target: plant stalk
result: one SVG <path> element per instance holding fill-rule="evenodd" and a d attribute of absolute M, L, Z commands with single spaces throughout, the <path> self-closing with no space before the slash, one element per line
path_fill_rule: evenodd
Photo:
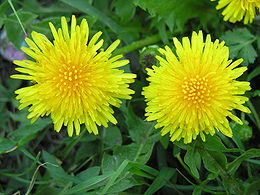
<path fill-rule="evenodd" d="M 138 49 L 141 48 L 142 48 L 148 45 L 154 44 L 160 41 L 161 39 L 160 35 L 158 34 L 154 35 L 153 35 L 145 38 L 141 40 L 136 41 L 130 44 L 118 49 L 114 52 L 114 55 L 118 55 L 121 54 L 123 55 Z M 168 39 L 169 38 L 170 38 L 171 33 L 169 32 L 167 32 Z"/>

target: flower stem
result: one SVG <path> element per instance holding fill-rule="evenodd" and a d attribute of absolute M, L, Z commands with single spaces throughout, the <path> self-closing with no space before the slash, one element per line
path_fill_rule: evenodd
<path fill-rule="evenodd" d="M 114 55 L 123 54 L 123 55 L 138 49 L 143 47 L 149 45 L 159 42 L 161 39 L 160 35 L 158 34 L 154 35 L 153 35 L 145 38 L 141 40 L 136 41 L 130 44 L 118 49 L 114 52 Z M 167 33 L 167 34 L 169 38 L 170 33 Z"/>

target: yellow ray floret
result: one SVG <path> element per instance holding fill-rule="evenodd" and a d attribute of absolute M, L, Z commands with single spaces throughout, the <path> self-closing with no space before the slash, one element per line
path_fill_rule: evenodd
<path fill-rule="evenodd" d="M 260 0 L 218 0 L 218 4 L 216 8 L 217 10 L 224 8 L 222 14 L 224 17 L 224 21 L 229 21 L 232 23 L 238 22 L 243 20 L 244 24 L 252 23 L 258 9 L 259 12 L 260 6 Z M 214 1 L 216 0 L 212 0 L 210 1 Z"/>
<path fill-rule="evenodd" d="M 110 106 L 120 107 L 120 98 L 129 99 L 134 92 L 129 88 L 129 83 L 134 82 L 135 74 L 125 73 L 121 70 L 115 68 L 129 64 L 129 60 L 120 60 L 122 55 L 111 57 L 112 53 L 120 43 L 118 39 L 105 50 L 101 48 L 104 40 L 97 41 L 102 33 L 98 31 L 89 41 L 89 30 L 87 21 L 84 18 L 78 26 L 74 15 L 71 19 L 70 32 L 65 16 L 61 18 L 61 28 L 56 29 L 52 23 L 49 24 L 54 38 L 53 42 L 49 41 L 44 35 L 36 32 L 31 32 L 32 39 L 26 38 L 25 40 L 29 47 L 22 47 L 22 50 L 34 60 L 13 61 L 21 68 L 16 68 L 21 74 L 11 75 L 12 78 L 27 80 L 31 80 L 34 85 L 19 89 L 14 93 L 18 94 L 17 98 L 21 104 L 19 108 L 20 110 L 30 105 L 28 118 L 31 118 L 33 123 L 37 118 L 50 114 L 54 124 L 54 128 L 58 133 L 63 125 L 67 126 L 69 136 L 73 136 L 74 128 L 77 136 L 80 132 L 80 125 L 84 123 L 88 131 L 98 135 L 98 126 L 102 125 L 107 127 L 109 121 L 116 125 L 117 121 L 113 115 L 113 110 Z"/>
<path fill-rule="evenodd" d="M 193 32 L 191 40 L 187 37 L 182 38 L 182 43 L 175 38 L 173 40 L 176 50 L 176 54 L 167 46 L 163 49 L 159 49 L 159 52 L 166 57 L 156 56 L 160 63 L 160 67 L 153 66 L 153 69 L 147 69 L 148 75 L 149 86 L 143 88 L 143 93 L 147 102 L 146 115 L 148 121 L 157 120 L 156 128 L 161 128 L 162 136 L 170 132 L 171 141 L 179 140 L 184 137 L 184 143 L 191 143 L 199 134 L 204 142 L 205 139 L 204 133 L 214 135 L 215 131 L 219 131 L 228 137 L 232 137 L 232 132 L 227 117 L 228 117 L 240 124 L 243 122 L 230 111 L 237 109 L 249 113 L 249 109 L 243 105 L 249 98 L 241 96 L 245 91 L 250 90 L 249 82 L 239 81 L 234 80 L 245 72 L 247 67 L 236 67 L 242 62 L 242 58 L 236 61 L 228 60 L 229 54 L 228 47 L 218 40 L 212 42 L 209 34 L 204 43 L 202 32 L 197 33 Z"/>

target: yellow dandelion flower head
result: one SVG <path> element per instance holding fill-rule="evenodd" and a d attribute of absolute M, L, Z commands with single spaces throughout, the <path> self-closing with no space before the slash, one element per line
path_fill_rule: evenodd
<path fill-rule="evenodd" d="M 77 136 L 80 132 L 80 124 L 85 124 L 88 131 L 98 135 L 98 126 L 102 125 L 107 127 L 109 121 L 116 125 L 117 122 L 113 115 L 113 110 L 110 106 L 120 107 L 120 98 L 129 99 L 134 92 L 128 88 L 130 83 L 134 81 L 135 75 L 123 71 L 117 68 L 128 64 L 129 60 L 120 60 L 121 55 L 112 56 L 112 52 L 119 45 L 120 41 L 116 39 L 106 50 L 102 49 L 103 40 L 97 41 L 102 33 L 98 31 L 89 41 L 89 30 L 87 21 L 84 18 L 79 25 L 77 25 L 75 16 L 72 16 L 70 30 L 65 17 L 61 17 L 61 28 L 56 29 L 52 23 L 48 23 L 54 38 L 53 42 L 49 41 L 44 35 L 36 32 L 31 33 L 32 39 L 26 38 L 25 40 L 29 47 L 22 47 L 21 49 L 34 60 L 13 61 L 20 67 L 15 69 L 24 74 L 16 74 L 11 76 L 12 78 L 32 81 L 32 85 L 24 88 L 19 89 L 15 92 L 21 104 L 19 110 L 29 106 L 29 113 L 28 117 L 34 122 L 37 118 L 50 114 L 54 124 L 54 128 L 58 133 L 63 125 L 67 127 L 68 135 L 73 136 L 74 128 Z"/>
<path fill-rule="evenodd" d="M 149 85 L 142 90 L 147 102 L 146 115 L 148 121 L 157 120 L 156 128 L 161 128 L 162 136 L 170 132 L 171 141 L 179 140 L 184 137 L 184 143 L 189 143 L 196 139 L 199 134 L 204 142 L 205 140 L 205 134 L 215 135 L 215 131 L 219 131 L 228 137 L 232 137 L 232 131 L 229 125 L 228 117 L 242 125 L 242 121 L 231 112 L 234 108 L 247 113 L 251 112 L 248 108 L 242 105 L 249 99 L 247 97 L 241 96 L 245 91 L 250 90 L 249 82 L 234 80 L 246 71 L 247 67 L 240 67 L 236 68 L 242 61 L 242 59 L 234 61 L 228 60 L 229 54 L 229 49 L 221 42 L 218 39 L 213 42 L 208 34 L 204 43 L 203 39 L 203 35 L 201 31 L 198 33 L 193 32 L 191 40 L 187 37 L 183 38 L 181 44 L 175 37 L 173 40 L 176 50 L 176 56 L 168 46 L 163 49 L 159 49 L 159 52 L 167 58 L 156 56 L 160 63 L 159 67 L 153 65 L 153 69 L 147 69 Z"/>
<path fill-rule="evenodd" d="M 257 8 L 259 11 L 260 7 L 260 0 L 219 0 L 218 3 L 218 4 L 216 7 L 217 10 L 224 8 L 222 14 L 224 17 L 224 21 L 229 21 L 232 23 L 238 22 L 243 20 L 244 24 L 252 23 L 256 13 Z M 210 1 L 214 1 L 216 0 L 212 0 Z"/>

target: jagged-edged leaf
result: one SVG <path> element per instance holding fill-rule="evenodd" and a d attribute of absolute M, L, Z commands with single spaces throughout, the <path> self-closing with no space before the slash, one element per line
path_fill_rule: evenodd
<path fill-rule="evenodd" d="M 221 39 L 225 41 L 230 50 L 230 58 L 243 58 L 243 60 L 244 60 L 242 64 L 246 66 L 249 64 L 254 62 L 257 55 L 256 51 L 253 46 L 252 43 L 256 41 L 256 37 L 246 28 L 235 28 L 237 29 L 230 30 L 225 32 Z"/>

